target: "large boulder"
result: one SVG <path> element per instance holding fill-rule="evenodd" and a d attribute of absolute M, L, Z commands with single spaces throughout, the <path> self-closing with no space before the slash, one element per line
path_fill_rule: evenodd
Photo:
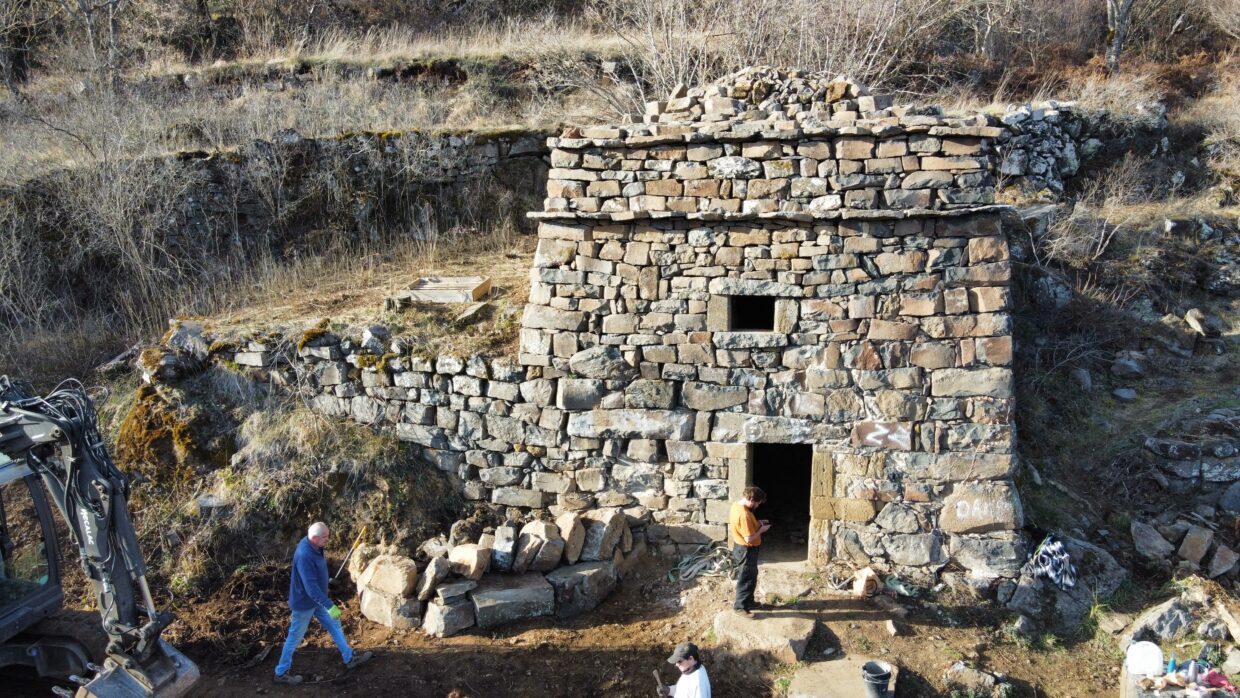
<path fill-rule="evenodd" d="M 429 600 L 435 593 L 436 587 L 450 574 L 450 564 L 446 558 L 432 558 L 428 564 L 419 580 L 415 590 L 417 599 L 424 602 Z"/>
<path fill-rule="evenodd" d="M 451 547 L 442 535 L 438 535 L 424 541 L 418 548 L 415 557 L 418 559 L 428 559 L 436 557 L 447 557 Z"/>
<path fill-rule="evenodd" d="M 371 561 L 380 555 L 387 554 L 394 554 L 393 550 L 385 546 L 363 543 L 358 546 L 348 561 L 347 568 L 351 579 L 357 583 L 358 594 L 362 588 L 361 579 L 364 572 Z"/>
<path fill-rule="evenodd" d="M 618 580 L 618 574 L 613 562 L 587 562 L 560 568 L 546 575 L 546 579 L 553 588 L 555 597 L 555 613 L 557 617 L 566 618 L 594 609 L 614 590 Z"/>
<path fill-rule="evenodd" d="M 782 615 L 757 618 L 746 618 L 729 610 L 720 612 L 714 619 L 713 629 L 720 641 L 729 644 L 739 652 L 747 654 L 751 651 L 766 653 L 780 662 L 791 664 L 802 660 L 818 624 L 814 618 L 791 615 Z"/>
<path fill-rule="evenodd" d="M 553 587 L 541 574 L 530 573 L 521 575 L 491 576 L 484 579 L 470 595 L 473 602 L 477 624 L 482 628 L 490 628 L 526 618 L 550 615 L 555 611 L 555 593 Z"/>
<path fill-rule="evenodd" d="M 497 571 L 507 572 L 512 570 L 516 551 L 516 544 L 518 536 L 518 528 L 514 522 L 509 521 L 496 528 L 492 545 L 491 567 Z"/>
<path fill-rule="evenodd" d="M 364 570 L 358 583 L 360 590 L 369 589 L 393 596 L 402 597 L 409 596 L 413 591 L 418 578 L 418 570 L 413 560 L 407 557 L 392 555 L 380 555 L 372 560 Z"/>
<path fill-rule="evenodd" d="M 523 526 L 518 537 L 513 567 L 514 572 L 523 573 L 530 569 L 541 571 L 553 569 L 563 549 L 563 545 L 558 528 L 555 523 L 534 519 Z M 556 560 L 548 566 L 545 558 L 554 554 Z M 554 543 L 546 553 L 541 552 L 548 543 Z"/>
<path fill-rule="evenodd" d="M 408 630 L 418 626 L 422 618 L 422 603 L 415 599 L 388 594 L 368 588 L 362 590 L 360 606 L 362 615 L 372 621 L 396 630 Z"/>
<path fill-rule="evenodd" d="M 448 541 L 450 545 L 458 545 L 466 543 L 477 543 L 482 533 L 482 526 L 478 523 L 468 519 L 455 521 L 450 528 Z"/>
<path fill-rule="evenodd" d="M 1130 575 L 1107 551 L 1084 541 L 1064 537 L 1060 539 L 1077 571 L 1076 583 L 1071 589 L 1061 590 L 1046 577 L 1035 578 L 1028 570 L 1022 571 L 1015 590 L 1007 603 L 1008 607 L 1027 616 L 1036 623 L 1058 634 L 1068 634 L 1074 631 L 1095 603 L 1109 598 Z"/>
<path fill-rule="evenodd" d="M 452 548 L 448 555 L 448 560 L 452 572 L 468 579 L 478 581 L 489 567 L 491 549 L 481 547 L 476 544 L 462 544 Z"/>
<path fill-rule="evenodd" d="M 1137 554 L 1146 561 L 1157 562 L 1169 558 L 1175 551 L 1175 547 L 1164 538 L 1154 527 L 1134 519 L 1131 524 L 1130 531 Z"/>
<path fill-rule="evenodd" d="M 585 532 L 580 559 L 584 561 L 604 561 L 612 559 L 615 549 L 623 535 L 622 527 L 628 526 L 625 515 L 618 510 L 592 510 L 583 515 Z"/>
<path fill-rule="evenodd" d="M 1133 621 L 1129 628 L 1120 638 L 1120 646 L 1123 651 L 1133 642 L 1147 640 L 1157 643 L 1167 643 L 1177 641 L 1191 630 L 1195 621 L 1192 605 L 1177 596 L 1145 611 Z"/>
<path fill-rule="evenodd" d="M 529 570 L 537 572 L 548 572 L 558 567 L 562 559 L 565 545 L 564 540 L 558 538 L 551 540 L 544 540 L 537 554 L 529 566 Z"/>
<path fill-rule="evenodd" d="M 438 637 L 443 637 L 452 635 L 473 626 L 475 622 L 474 607 L 468 600 L 462 599 L 454 603 L 447 604 L 437 601 L 428 604 L 422 626 L 423 630 L 428 634 Z"/>
<path fill-rule="evenodd" d="M 564 554 L 565 561 L 571 565 L 576 563 L 580 558 L 581 552 L 585 537 L 585 528 L 579 515 L 573 512 L 566 512 L 557 517 L 556 524 L 565 543 Z"/>

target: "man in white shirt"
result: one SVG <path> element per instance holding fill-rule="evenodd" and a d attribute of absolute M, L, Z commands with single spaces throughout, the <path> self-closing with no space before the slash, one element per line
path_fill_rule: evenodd
<path fill-rule="evenodd" d="M 675 698 L 711 698 L 711 688 L 706 669 L 701 663 L 698 647 L 694 643 L 687 642 L 679 644 L 667 661 L 677 667 L 682 674 L 675 685 L 665 687 L 666 695 Z"/>

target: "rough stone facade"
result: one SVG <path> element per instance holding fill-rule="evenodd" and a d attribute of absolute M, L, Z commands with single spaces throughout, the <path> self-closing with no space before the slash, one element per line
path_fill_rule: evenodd
<path fill-rule="evenodd" d="M 652 106 L 648 124 L 578 129 L 549 140 L 551 167 L 545 212 L 535 213 L 539 238 L 517 360 L 413 356 L 380 328 L 359 339 L 315 335 L 289 359 L 321 411 L 367 423 L 386 423 L 442 469 L 459 477 L 465 497 L 499 506 L 562 511 L 623 510 L 634 532 L 667 554 L 725 538 L 728 506 L 754 478 L 756 444 L 803 444 L 811 450 L 808 555 L 814 564 L 840 557 L 926 581 L 952 562 L 980 579 L 1015 578 L 1025 557 L 1021 506 L 1011 479 L 1014 467 L 1010 262 L 992 192 L 993 141 L 1001 130 L 984 118 L 949 119 L 895 106 L 848 83 L 829 82 L 809 110 L 756 109 L 740 92 L 717 86 Z M 233 354 L 236 363 L 266 369 L 279 361 L 280 348 L 255 341 Z M 840 119 L 797 118 L 802 111 Z"/>

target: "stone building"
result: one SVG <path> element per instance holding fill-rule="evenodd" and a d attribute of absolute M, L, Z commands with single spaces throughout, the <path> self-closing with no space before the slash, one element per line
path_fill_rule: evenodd
<path fill-rule="evenodd" d="M 537 214 L 539 242 L 523 324 L 520 363 L 559 380 L 557 407 L 568 412 L 564 471 L 626 494 L 651 511 L 650 541 L 678 542 L 686 525 L 713 538 L 723 537 L 728 505 L 746 484 L 757 483 L 773 495 L 767 510 L 804 531 L 805 553 L 813 563 L 841 555 L 863 563 L 878 558 L 921 578 L 951 562 L 982 575 L 1014 575 L 1024 557 L 1021 506 L 1013 484 L 1010 262 L 993 197 L 992 142 L 1004 132 L 981 118 L 953 119 L 897 106 L 848 82 L 756 72 L 648 106 L 645 123 L 571 130 L 549 142 L 551 165 L 545 211 Z"/>

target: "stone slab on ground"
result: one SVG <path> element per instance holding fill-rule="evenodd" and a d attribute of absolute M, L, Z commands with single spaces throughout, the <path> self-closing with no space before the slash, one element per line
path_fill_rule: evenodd
<path fill-rule="evenodd" d="M 754 650 L 768 653 L 781 662 L 788 663 L 799 661 L 803 656 L 817 625 L 816 619 L 781 611 L 755 611 L 753 618 L 747 618 L 727 609 L 716 615 L 713 626 L 719 641 L 729 643 L 735 650 Z"/>
<path fill-rule="evenodd" d="M 813 590 L 813 584 L 808 573 L 778 565 L 760 565 L 760 570 L 756 592 L 756 596 L 762 603 L 786 603 L 810 594 Z"/>
<path fill-rule="evenodd" d="M 616 566 L 611 562 L 587 562 L 560 568 L 546 575 L 547 580 L 555 590 L 555 613 L 557 617 L 566 618 L 594 609 L 613 591 L 618 580 Z"/>
<path fill-rule="evenodd" d="M 862 674 L 862 666 L 870 659 L 847 657 L 836 660 L 819 662 L 806 665 L 795 673 L 787 692 L 788 698 L 855 698 L 866 695 Z M 887 695 L 891 698 L 895 697 L 900 667 L 892 664 L 891 680 L 889 682 Z"/>
<path fill-rule="evenodd" d="M 470 595 L 474 605 L 477 625 L 482 628 L 490 628 L 526 618 L 550 615 L 555 611 L 555 589 L 541 574 L 530 573 L 521 575 L 497 575 L 484 578 Z"/>

